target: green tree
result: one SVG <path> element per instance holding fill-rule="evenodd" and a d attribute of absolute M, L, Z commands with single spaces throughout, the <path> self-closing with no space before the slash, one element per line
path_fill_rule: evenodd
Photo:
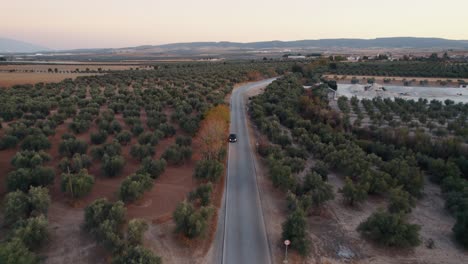
<path fill-rule="evenodd" d="M 198 162 L 197 162 L 194 173 L 194 177 L 197 179 L 210 181 L 217 182 L 221 176 L 224 169 L 224 167 L 222 163 L 216 160 L 202 160 Z"/>
<path fill-rule="evenodd" d="M 357 229 L 364 236 L 378 243 L 386 246 L 403 247 L 413 247 L 419 245 L 421 241 L 420 242 L 419 234 L 420 226 L 406 223 L 406 222 L 402 214 L 393 214 L 380 210 L 371 215 L 368 219 L 360 224 Z"/>
<path fill-rule="evenodd" d="M 309 194 L 313 205 L 316 207 L 319 207 L 325 203 L 326 201 L 334 199 L 333 189 L 331 185 L 323 181 L 322 176 L 314 172 L 307 174 L 304 180 L 303 191 Z"/>
<path fill-rule="evenodd" d="M 193 205 L 185 201 L 177 206 L 173 214 L 173 218 L 176 224 L 176 232 L 181 232 L 189 238 L 195 238 L 204 233 L 208 225 L 208 219 L 212 216 L 213 212 L 213 208 L 209 207 L 203 207 L 196 211 Z"/>
<path fill-rule="evenodd" d="M 455 235 L 456 240 L 466 248 L 468 248 L 468 211 L 463 211 L 465 212 L 461 212 L 457 215 L 456 222 L 452 229 Z"/>
<path fill-rule="evenodd" d="M 20 239 L 28 249 L 33 250 L 40 248 L 48 239 L 49 235 L 47 228 L 48 222 L 44 215 L 40 215 L 40 216 L 28 218 L 17 223 L 16 227 L 13 232 L 13 236 Z"/>
<path fill-rule="evenodd" d="M 33 169 L 27 169 L 21 168 L 11 172 L 7 176 L 7 189 L 10 191 L 20 190 L 26 192 L 32 186 L 47 186 L 54 182 L 55 173 L 53 169 L 49 167 L 38 166 L 37 168 Z"/>
<path fill-rule="evenodd" d="M 148 229 L 148 225 L 144 220 L 140 219 L 133 219 L 129 221 L 127 231 L 127 237 L 126 237 L 128 245 L 133 246 L 141 245 L 142 243 L 143 235 Z"/>
<path fill-rule="evenodd" d="M 161 264 L 162 262 L 161 258 L 157 256 L 156 256 L 149 250 L 141 246 L 134 246 L 136 247 L 131 247 L 127 248 L 124 252 L 118 255 L 112 261 L 113 264 Z"/>
<path fill-rule="evenodd" d="M 209 183 L 198 186 L 197 189 L 189 193 L 189 199 L 192 201 L 199 201 L 202 206 L 207 206 L 210 204 L 211 194 L 213 190 L 212 184 L 209 181 Z"/>
<path fill-rule="evenodd" d="M 122 156 L 118 155 L 114 156 L 109 156 L 105 153 L 102 160 L 102 164 L 101 168 L 104 173 L 106 176 L 113 177 L 119 174 L 122 170 L 125 164 L 125 160 Z"/>
<path fill-rule="evenodd" d="M 125 202 L 129 202 L 134 201 L 141 197 L 145 191 L 150 190 L 153 185 L 153 180 L 149 174 L 140 174 L 136 173 L 138 174 L 133 174 L 126 178 L 122 183 L 119 190 L 119 198 Z"/>
<path fill-rule="evenodd" d="M 21 239 L 17 238 L 13 238 L 12 240 L 4 243 L 0 243 L 0 263 L 25 264 L 35 264 L 39 263 L 39 258 L 25 246 Z"/>
<path fill-rule="evenodd" d="M 392 213 L 410 213 L 412 209 L 415 205 L 415 199 L 407 192 L 400 187 L 401 188 L 396 188 L 391 190 L 390 193 L 390 201 L 388 207 L 389 211 Z"/>
<path fill-rule="evenodd" d="M 306 256 L 309 252 L 310 242 L 308 238 L 307 231 L 307 223 L 305 214 L 302 210 L 298 208 L 293 213 L 289 215 L 287 219 L 282 225 L 282 239 L 286 241 L 286 239 L 291 241 L 291 248 L 297 250 L 300 255 Z"/>
<path fill-rule="evenodd" d="M 74 199 L 83 197 L 87 195 L 92 189 L 94 184 L 94 180 L 93 176 L 89 175 L 87 169 L 81 169 L 77 174 L 70 173 L 62 174 L 62 178 L 61 187 L 62 191 L 66 193 Z"/>
<path fill-rule="evenodd" d="M 364 201 L 367 197 L 367 193 L 369 188 L 369 184 L 355 184 L 348 176 L 345 181 L 345 185 L 338 192 L 342 193 L 344 201 L 351 205 L 355 205 L 356 204 Z"/>
<path fill-rule="evenodd" d="M 140 167 L 137 172 L 138 173 L 142 174 L 147 173 L 152 177 L 150 178 L 156 179 L 165 171 L 166 165 L 166 161 L 163 159 L 158 160 L 154 160 L 148 157 L 143 160 Z"/>

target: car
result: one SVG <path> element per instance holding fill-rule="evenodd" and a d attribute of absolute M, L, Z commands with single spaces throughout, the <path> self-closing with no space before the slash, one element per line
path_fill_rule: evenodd
<path fill-rule="evenodd" d="M 229 142 L 237 142 L 237 138 L 236 134 L 230 134 L 228 138 Z"/>

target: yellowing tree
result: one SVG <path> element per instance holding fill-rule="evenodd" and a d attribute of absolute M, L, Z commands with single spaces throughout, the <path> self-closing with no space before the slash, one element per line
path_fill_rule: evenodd
<path fill-rule="evenodd" d="M 229 126 L 230 116 L 229 107 L 225 105 L 219 105 L 212 108 L 206 113 L 205 118 L 202 122 L 200 128 L 197 138 L 198 146 L 204 159 L 218 159 L 220 155 L 225 149 L 227 133 Z"/>

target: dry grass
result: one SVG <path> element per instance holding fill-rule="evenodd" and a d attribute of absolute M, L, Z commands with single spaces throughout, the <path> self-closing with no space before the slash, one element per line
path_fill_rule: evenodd
<path fill-rule="evenodd" d="M 41 82 L 48 83 L 55 82 L 59 82 L 65 79 L 69 78 L 73 79 L 80 76 L 85 76 L 96 75 L 96 73 L 37 73 L 15 72 L 0 72 L 0 87 L 10 87 L 14 85 L 27 84 L 33 84 Z"/>

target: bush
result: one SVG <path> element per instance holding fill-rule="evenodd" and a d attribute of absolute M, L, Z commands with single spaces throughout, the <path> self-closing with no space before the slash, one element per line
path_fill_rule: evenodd
<path fill-rule="evenodd" d="M 64 138 L 62 142 L 59 145 L 59 153 L 64 156 L 69 157 L 71 157 L 76 154 L 86 154 L 88 146 L 86 142 L 79 140 L 74 137 L 69 137 L 71 138 Z"/>
<path fill-rule="evenodd" d="M 48 149 L 52 146 L 50 142 L 46 136 L 42 134 L 38 134 L 40 135 L 28 135 L 23 141 L 21 145 L 21 149 L 24 150 L 31 150 L 36 151 Z"/>
<path fill-rule="evenodd" d="M 15 147 L 19 141 L 17 137 L 12 135 L 5 135 L 1 138 L 0 139 L 0 150 L 2 150 Z"/>
<path fill-rule="evenodd" d="M 138 138 L 138 143 L 142 145 L 146 145 L 149 144 L 152 146 L 158 145 L 159 139 L 154 133 L 150 132 L 145 132 L 141 134 L 140 134 Z"/>
<path fill-rule="evenodd" d="M 142 133 L 144 132 L 144 128 L 141 124 L 138 124 L 134 125 L 131 129 L 131 131 L 134 136 L 138 136 Z"/>
<path fill-rule="evenodd" d="M 116 139 L 120 144 L 125 145 L 129 143 L 131 141 L 132 135 L 129 131 L 125 130 L 117 134 Z"/>
<path fill-rule="evenodd" d="M 61 160 L 58 165 L 59 169 L 63 172 L 68 173 L 77 173 L 83 169 L 88 169 L 92 164 L 91 158 L 88 156 L 84 154 L 75 154 L 72 159 L 66 158 L 66 157 Z"/>
<path fill-rule="evenodd" d="M 101 130 L 95 133 L 91 133 L 90 138 L 91 142 L 94 144 L 98 145 L 103 143 L 106 142 L 108 135 L 107 131 Z"/>
<path fill-rule="evenodd" d="M 308 240 L 307 229 L 307 223 L 305 213 L 300 209 L 296 209 L 292 214 L 288 216 L 287 220 L 282 224 L 282 239 L 286 241 L 286 239 L 291 241 L 291 248 L 297 250 L 300 255 L 306 256 L 309 252 L 310 241 Z"/>
<path fill-rule="evenodd" d="M 173 218 L 176 224 L 176 232 L 182 232 L 186 237 L 190 238 L 194 238 L 204 233 L 208 225 L 207 221 L 212 215 L 214 210 L 210 207 L 203 207 L 196 211 L 193 206 L 193 205 L 185 201 L 178 205 L 176 209 L 173 214 Z"/>
<path fill-rule="evenodd" d="M 17 223 L 15 230 L 13 232 L 13 236 L 21 240 L 28 249 L 33 250 L 40 248 L 48 239 L 49 236 L 47 228 L 48 222 L 44 214 L 39 216 L 26 219 L 28 220 L 23 220 Z"/>
<path fill-rule="evenodd" d="M 328 167 L 325 162 L 318 160 L 314 166 L 313 165 L 312 171 L 320 175 L 325 182 L 328 178 Z"/>
<path fill-rule="evenodd" d="M 119 197 L 122 201 L 127 202 L 135 201 L 142 196 L 144 192 L 151 189 L 153 185 L 153 181 L 149 174 L 132 174 L 123 181 L 120 187 L 119 192 Z"/>
<path fill-rule="evenodd" d="M 31 216 L 43 214 L 46 214 L 50 203 L 50 197 L 48 193 L 48 189 L 40 187 L 31 187 L 28 193 L 25 193 L 21 191 L 16 191 L 8 193 L 5 197 L 4 202 L 4 216 L 6 225 L 11 225 L 21 220 L 29 218 Z"/>
<path fill-rule="evenodd" d="M 458 214 L 456 218 L 456 222 L 452 230 L 454 232 L 456 240 L 466 248 L 468 248 L 468 211 L 465 210 L 465 211 Z"/>
<path fill-rule="evenodd" d="M 202 206 L 206 206 L 210 204 L 211 194 L 213 189 L 211 183 L 206 183 L 208 184 L 203 184 L 199 186 L 196 190 L 189 193 L 189 200 L 193 202 L 194 201 L 199 201 Z"/>
<path fill-rule="evenodd" d="M 88 194 L 92 189 L 94 184 L 94 180 L 93 176 L 89 175 L 87 169 L 82 169 L 76 174 L 72 173 L 62 174 L 62 178 L 61 187 L 62 191 L 66 193 L 74 199 L 77 198 L 81 198 Z"/>
<path fill-rule="evenodd" d="M 5 263 L 26 264 L 35 264 L 39 263 L 39 258 L 27 248 L 22 241 L 18 238 L 13 238 L 12 240 L 4 243 L 0 243 L 0 263 Z"/>
<path fill-rule="evenodd" d="M 162 158 L 164 158 L 168 163 L 176 165 L 180 165 L 191 158 L 192 154 L 192 150 L 191 147 L 186 146 L 172 145 L 163 153 Z"/>
<path fill-rule="evenodd" d="M 147 231 L 148 227 L 148 225 L 144 220 L 138 219 L 133 219 L 129 221 L 127 231 L 127 235 L 126 240 L 127 238 L 127 244 L 131 246 L 137 246 L 142 244 L 142 242 L 143 234 Z"/>
<path fill-rule="evenodd" d="M 29 169 L 21 168 L 17 170 L 10 172 L 7 176 L 7 190 L 12 191 L 20 190 L 25 192 L 29 190 L 30 186 L 46 186 L 54 182 L 55 172 L 51 167 L 45 167 L 39 166 L 34 169 Z"/>
<path fill-rule="evenodd" d="M 221 176 L 224 169 L 224 167 L 222 163 L 216 160 L 202 160 L 198 162 L 197 163 L 195 168 L 194 177 L 201 180 L 206 180 L 210 181 L 217 182 Z"/>
<path fill-rule="evenodd" d="M 137 172 L 138 173 L 147 173 L 152 177 L 150 178 L 156 179 L 165 171 L 166 165 L 166 161 L 163 159 L 157 160 L 153 160 L 150 158 L 144 158 L 141 165 Z"/>
<path fill-rule="evenodd" d="M 12 159 L 11 164 L 16 168 L 34 168 L 42 165 L 46 162 L 50 161 L 51 159 L 50 155 L 42 151 L 39 152 L 26 150 L 27 151 L 21 151 L 16 153 L 14 157 Z"/>
<path fill-rule="evenodd" d="M 117 252 L 123 248 L 123 238 L 119 231 L 125 222 L 126 212 L 123 202 L 119 201 L 114 203 L 109 202 L 104 198 L 98 199 L 85 208 L 85 214 L 84 229 L 96 237 L 97 240 L 113 252 Z"/>
<path fill-rule="evenodd" d="M 152 157 L 155 153 L 154 147 L 151 144 L 145 145 L 136 144 L 132 146 L 130 150 L 130 155 L 131 153 L 132 157 L 140 161 L 146 158 L 148 158 Z"/>
<path fill-rule="evenodd" d="M 415 205 L 415 201 L 413 197 L 407 192 L 403 190 L 401 189 L 403 188 L 395 188 L 397 189 L 392 189 L 390 193 L 390 201 L 388 206 L 388 210 L 392 213 L 410 213 L 412 209 Z"/>
<path fill-rule="evenodd" d="M 345 181 L 345 185 L 339 191 L 343 196 L 344 201 L 351 205 L 354 205 L 363 201 L 367 198 L 367 193 L 369 188 L 369 184 L 355 184 L 348 176 Z"/>
<path fill-rule="evenodd" d="M 103 159 L 104 155 L 111 156 L 116 156 L 121 154 L 121 146 L 118 142 L 114 141 L 111 143 L 107 143 L 101 146 L 97 146 L 92 148 L 90 152 L 91 152 L 91 156 L 95 159 Z"/>
<path fill-rule="evenodd" d="M 371 215 L 368 219 L 360 224 L 357 229 L 364 236 L 378 243 L 386 246 L 403 247 L 413 247 L 420 244 L 419 233 L 420 228 L 418 225 L 408 224 L 404 219 L 402 214 L 393 214 L 382 211 L 384 210 L 379 210 Z"/>
<path fill-rule="evenodd" d="M 323 205 L 326 201 L 334 199 L 333 189 L 331 185 L 323 181 L 322 176 L 316 173 L 312 172 L 312 173 L 307 174 L 304 180 L 303 192 L 308 194 L 310 196 L 312 204 L 317 207 Z"/>
<path fill-rule="evenodd" d="M 190 146 L 192 143 L 192 138 L 188 136 L 177 136 L 176 139 L 176 144 L 180 146 Z"/>
<path fill-rule="evenodd" d="M 134 247 L 130 247 L 113 259 L 112 263 L 115 264 L 143 264 L 141 263 L 148 264 L 161 264 L 162 262 L 161 258 L 153 254 L 152 251 L 148 250 L 141 246 L 136 246 Z"/>
<path fill-rule="evenodd" d="M 120 155 L 112 156 L 105 154 L 102 160 L 102 164 L 101 168 L 103 172 L 106 176 L 113 177 L 119 174 L 122 170 L 125 164 L 125 159 L 121 156 Z"/>

